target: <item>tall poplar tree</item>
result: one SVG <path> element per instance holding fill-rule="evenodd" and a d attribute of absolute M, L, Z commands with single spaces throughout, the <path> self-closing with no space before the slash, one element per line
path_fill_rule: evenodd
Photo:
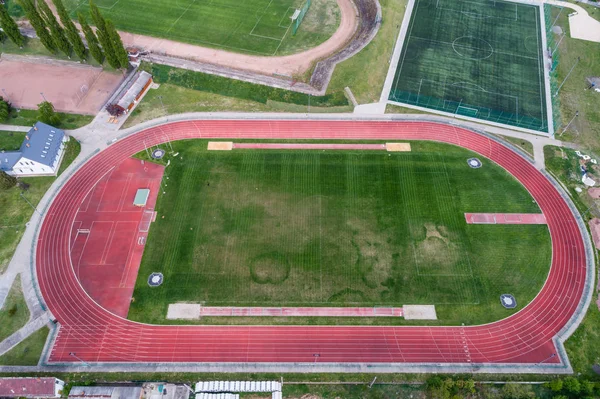
<path fill-rule="evenodd" d="M 79 32 L 77 28 L 70 17 L 62 1 L 63 0 L 52 0 L 55 6 L 65 31 L 67 37 L 72 46 L 75 53 L 81 60 L 85 60 L 87 57 L 86 49 L 84 44 L 80 36 Z"/>
<path fill-rule="evenodd" d="M 22 7 L 24 11 L 26 16 L 30 22 L 42 44 L 47 50 L 53 53 L 56 52 L 57 48 L 55 43 L 52 37 L 48 31 L 46 25 L 44 21 L 38 12 L 32 0 L 19 0 L 19 3 Z"/>
<path fill-rule="evenodd" d="M 111 38 L 108 33 L 106 27 L 106 22 L 99 10 L 97 6 L 90 0 L 90 13 L 93 21 L 96 27 L 96 34 L 104 52 L 106 59 L 110 66 L 116 69 L 120 68 L 120 62 L 117 56 L 113 47 Z"/>
<path fill-rule="evenodd" d="M 99 45 L 98 39 L 93 31 L 89 25 L 84 15 L 78 12 L 78 19 L 87 42 L 88 47 L 91 55 L 98 63 L 102 64 L 104 61 L 104 55 L 102 50 Z"/>
<path fill-rule="evenodd" d="M 67 55 L 69 58 L 71 57 L 72 49 L 71 45 L 67 39 L 65 35 L 64 31 L 62 27 L 58 22 L 54 14 L 45 1 L 46 0 L 36 0 L 41 14 L 50 30 L 52 38 L 55 43 L 57 48 Z"/>
<path fill-rule="evenodd" d="M 9 14 L 5 4 L 0 4 L 0 26 L 4 32 L 13 43 L 21 48 L 23 47 L 24 43 L 24 38 L 20 32 L 18 26 Z"/>
<path fill-rule="evenodd" d="M 129 67 L 129 58 L 128 53 L 123 44 L 119 34 L 110 20 L 106 20 L 106 29 L 109 36 L 110 37 L 115 54 L 119 62 L 121 68 L 126 69 Z"/>

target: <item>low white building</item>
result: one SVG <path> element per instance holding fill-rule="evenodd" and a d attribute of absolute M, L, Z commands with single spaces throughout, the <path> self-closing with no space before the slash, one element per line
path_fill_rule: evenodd
<path fill-rule="evenodd" d="M 19 150 L 7 152 L 4 151 L 0 153 L 0 170 L 4 171 L 8 174 L 19 177 L 36 176 L 55 176 L 59 169 L 69 137 L 61 130 L 38 121 L 28 132 Z"/>

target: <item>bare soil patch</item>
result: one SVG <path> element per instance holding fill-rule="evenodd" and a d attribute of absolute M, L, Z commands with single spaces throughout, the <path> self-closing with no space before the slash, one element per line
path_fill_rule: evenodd
<path fill-rule="evenodd" d="M 99 111 L 120 83 L 123 77 L 121 74 L 107 73 L 100 68 L 72 63 L 51 63 L 44 60 L 37 62 L 35 60 L 7 59 L 3 56 L 0 62 L 0 80 L 9 100 L 18 108 L 36 109 L 38 104 L 46 99 L 52 103 L 57 111 L 70 113 L 94 115 Z"/>

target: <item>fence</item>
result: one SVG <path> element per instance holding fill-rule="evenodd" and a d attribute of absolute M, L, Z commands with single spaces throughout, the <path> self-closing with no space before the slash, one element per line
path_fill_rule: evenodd
<path fill-rule="evenodd" d="M 311 4 L 311 0 L 306 0 L 306 1 L 302 7 L 300 13 L 296 19 L 293 23 L 293 27 L 292 29 L 293 35 L 295 35 L 301 24 L 303 19 Z"/>

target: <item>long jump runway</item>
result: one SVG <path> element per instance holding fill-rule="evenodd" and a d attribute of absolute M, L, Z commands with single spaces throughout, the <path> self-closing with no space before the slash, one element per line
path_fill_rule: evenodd
<path fill-rule="evenodd" d="M 73 352 L 83 361 L 108 363 L 131 362 L 146 364 L 165 362 L 313 364 L 317 353 L 319 364 L 360 363 L 364 366 L 355 371 L 368 371 L 368 364 L 391 363 L 432 366 L 432 370 L 452 363 L 455 371 L 467 365 L 472 370 L 491 365 L 514 364 L 565 367 L 569 365 L 557 335 L 563 340 L 573 318 L 582 310 L 586 279 L 593 270 L 588 270 L 584 240 L 572 211 L 551 182 L 526 160 L 498 142 L 474 132 L 447 125 L 423 122 L 261 121 L 192 121 L 172 123 L 147 129 L 117 142 L 93 158 L 75 173 L 56 196 L 41 227 L 37 249 L 36 269 L 42 296 L 58 322 L 59 328 L 45 363 L 52 364 L 78 362 L 68 353 Z M 528 306 L 508 318 L 487 325 L 450 327 L 320 326 L 163 326 L 141 324 L 127 320 L 104 309 L 87 295 L 74 272 L 69 249 L 71 226 L 86 195 L 109 169 L 148 146 L 163 143 L 166 139 L 173 140 L 196 138 L 233 139 L 325 139 L 430 140 L 453 144 L 472 150 L 502 166 L 522 183 L 538 203 L 546 219 L 552 239 L 552 263 L 548 278 L 542 290 Z"/>

